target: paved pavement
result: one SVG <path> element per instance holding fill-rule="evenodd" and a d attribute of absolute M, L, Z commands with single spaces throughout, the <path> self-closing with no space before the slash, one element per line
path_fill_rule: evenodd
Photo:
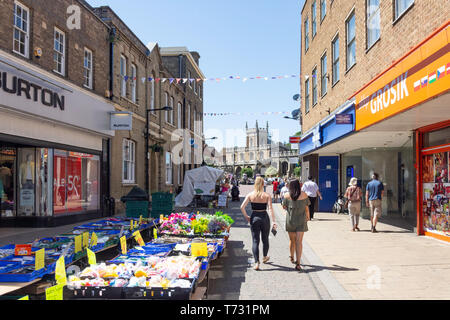
<path fill-rule="evenodd" d="M 262 271 L 254 271 L 246 260 L 251 257 L 251 240 L 249 228 L 238 208 L 238 204 L 234 204 L 228 211 L 237 222 L 231 230 L 229 254 L 215 272 L 219 275 L 213 282 L 211 298 L 218 299 L 280 299 L 356 299 L 360 300 L 373 299 L 450 299 L 450 244 L 432 238 L 419 236 L 408 230 L 380 222 L 377 226 L 379 233 L 373 234 L 369 232 L 371 221 L 362 219 L 360 223 L 361 232 L 351 232 L 349 225 L 348 216 L 328 213 L 316 213 L 314 220 L 308 223 L 309 231 L 305 235 L 302 262 L 305 272 L 301 274 L 294 272 L 288 258 L 288 235 L 283 231 L 284 217 L 280 204 L 274 204 L 277 222 L 280 227 L 276 237 L 271 236 L 270 243 L 271 264 L 262 265 Z M 241 186 L 241 195 L 244 196 L 252 190 L 252 186 Z"/>

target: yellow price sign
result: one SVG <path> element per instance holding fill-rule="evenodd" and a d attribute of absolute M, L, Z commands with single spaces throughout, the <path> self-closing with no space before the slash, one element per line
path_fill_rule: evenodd
<path fill-rule="evenodd" d="M 83 248 L 87 248 L 89 245 L 89 232 L 84 232 L 82 235 Z"/>
<path fill-rule="evenodd" d="M 91 250 L 87 248 L 86 251 L 87 249 L 88 263 L 91 265 L 95 265 L 97 264 L 96 260 L 96 256 L 94 252 Z"/>
<path fill-rule="evenodd" d="M 23 297 L 18 299 L 19 300 L 29 300 L 29 296 L 27 295 Z"/>
<path fill-rule="evenodd" d="M 64 285 L 60 284 L 57 285 L 52 287 L 51 287 L 45 290 L 46 298 L 46 300 L 63 300 L 63 289 Z"/>
<path fill-rule="evenodd" d="M 139 230 L 135 232 L 134 231 L 133 235 L 140 246 L 145 246 L 145 243 L 143 239 Z"/>
<path fill-rule="evenodd" d="M 191 243 L 191 256 L 196 257 L 208 257 L 208 254 L 207 243 Z"/>
<path fill-rule="evenodd" d="M 35 270 L 39 270 L 44 268 L 45 266 L 45 248 L 44 248 L 35 252 Z"/>
<path fill-rule="evenodd" d="M 98 238 L 95 232 L 93 232 L 91 238 L 91 247 L 93 247 L 97 245 L 98 243 Z"/>
<path fill-rule="evenodd" d="M 79 235 L 75 237 L 75 253 L 77 253 L 81 251 L 82 251 L 82 237 L 83 236 Z"/>
<path fill-rule="evenodd" d="M 153 230 L 153 238 L 156 239 L 158 238 L 158 234 L 156 226 Z"/>
<path fill-rule="evenodd" d="M 65 265 L 65 261 L 64 256 L 62 256 L 57 260 L 56 264 L 55 273 L 55 277 L 57 284 L 66 285 L 67 283 L 67 278 Z"/>
<path fill-rule="evenodd" d="M 127 244 L 126 237 L 124 236 L 120 238 L 120 242 L 121 246 L 122 254 L 127 254 Z"/>
<path fill-rule="evenodd" d="M 142 225 L 142 220 L 143 216 L 141 215 L 140 214 L 139 221 L 139 225 Z"/>
<path fill-rule="evenodd" d="M 160 218 L 160 224 L 164 218 L 164 217 L 161 213 Z"/>

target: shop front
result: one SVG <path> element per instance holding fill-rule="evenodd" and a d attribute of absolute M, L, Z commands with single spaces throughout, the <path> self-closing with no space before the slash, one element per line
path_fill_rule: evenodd
<path fill-rule="evenodd" d="M 355 100 L 356 132 L 320 149 L 324 153 L 339 153 L 341 160 L 341 190 L 345 190 L 349 180 L 353 176 L 358 178 L 363 191 L 374 172 L 378 173 L 385 190 L 383 201 L 383 221 L 416 231 L 418 235 L 426 234 L 446 240 L 450 239 L 448 231 L 448 206 L 449 186 L 448 167 L 450 112 L 450 30 L 448 22 L 430 35 L 352 96 Z M 362 216 L 369 217 L 369 209 L 363 205 Z"/>
<path fill-rule="evenodd" d="M 72 223 L 104 215 L 104 200 L 109 191 L 109 139 L 115 134 L 110 129 L 110 113 L 114 111 L 113 106 L 103 99 L 81 89 L 42 70 L 18 60 L 6 53 L 0 53 L 0 227 L 48 227 Z"/>

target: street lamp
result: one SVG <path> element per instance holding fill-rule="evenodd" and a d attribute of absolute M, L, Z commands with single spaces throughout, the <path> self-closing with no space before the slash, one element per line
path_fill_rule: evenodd
<path fill-rule="evenodd" d="M 211 138 L 205 138 L 205 142 L 207 140 L 216 140 L 219 138 L 217 137 L 213 137 Z"/>
<path fill-rule="evenodd" d="M 144 136 L 145 136 L 146 151 L 146 155 L 145 159 L 146 159 L 145 163 L 146 191 L 148 196 L 150 195 L 149 178 L 149 162 L 150 158 L 149 149 L 149 112 L 160 111 L 171 111 L 174 109 L 170 106 L 166 106 L 162 108 L 152 109 L 147 109 L 146 112 L 146 124 Z"/>

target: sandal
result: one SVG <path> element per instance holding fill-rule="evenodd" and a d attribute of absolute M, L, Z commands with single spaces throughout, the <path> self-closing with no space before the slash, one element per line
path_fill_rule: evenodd
<path fill-rule="evenodd" d="M 292 256 L 289 256 L 291 263 L 296 264 L 296 262 Z"/>
<path fill-rule="evenodd" d="M 296 262 L 295 270 L 300 271 L 302 271 L 302 269 L 300 265 L 301 264 Z"/>

